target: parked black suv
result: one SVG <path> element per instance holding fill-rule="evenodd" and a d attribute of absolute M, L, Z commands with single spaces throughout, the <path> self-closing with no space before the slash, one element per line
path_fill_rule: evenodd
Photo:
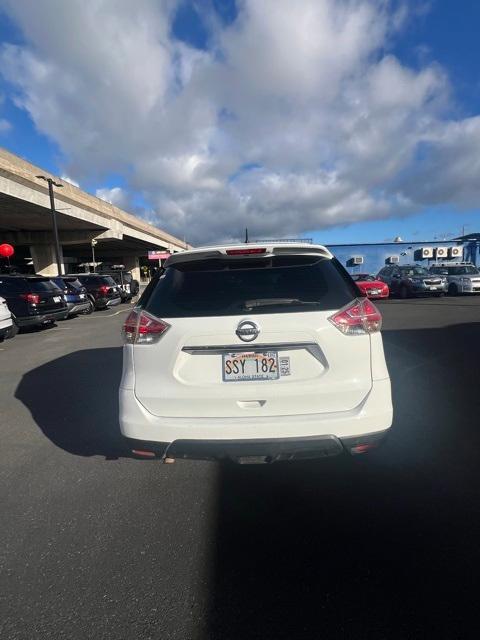
<path fill-rule="evenodd" d="M 433 274 L 423 267 L 416 264 L 404 265 L 387 266 L 380 270 L 377 277 L 388 285 L 390 290 L 390 295 L 397 295 L 404 299 L 412 296 L 431 295 L 440 296 L 445 294 L 447 290 L 447 283 L 445 277 Z"/>
<path fill-rule="evenodd" d="M 84 314 L 93 312 L 93 304 L 87 295 L 87 290 L 75 276 L 63 276 L 61 277 L 55 277 L 51 280 L 60 288 L 61 288 L 65 297 L 69 315 Z"/>
<path fill-rule="evenodd" d="M 122 302 L 128 301 L 138 294 L 139 290 L 139 282 L 133 278 L 132 274 L 128 271 L 122 270 L 102 271 L 102 275 L 107 275 L 111 277 L 119 287 L 122 300 Z"/>
<path fill-rule="evenodd" d="M 88 298 L 92 303 L 95 309 L 99 310 L 109 308 L 107 307 L 115 306 L 121 303 L 121 297 L 119 289 L 114 280 L 109 275 L 93 274 L 77 274 L 76 277 L 86 289 Z"/>
<path fill-rule="evenodd" d="M 18 327 L 41 325 L 64 319 L 68 316 L 68 309 L 63 292 L 49 277 L 17 275 L 0 275 L 0 295 L 6 300 L 14 321 Z"/>

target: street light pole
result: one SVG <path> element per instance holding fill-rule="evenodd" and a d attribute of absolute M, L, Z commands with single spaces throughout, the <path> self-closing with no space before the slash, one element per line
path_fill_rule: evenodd
<path fill-rule="evenodd" d="M 62 276 L 62 268 L 60 256 L 60 247 L 58 231 L 57 219 L 57 215 L 55 207 L 54 197 L 53 186 L 60 188 L 64 185 L 55 182 L 52 178 L 47 178 L 42 175 L 37 176 L 37 178 L 46 181 L 48 184 L 51 211 L 52 215 L 52 223 L 54 239 L 54 245 L 57 267 L 58 272 L 58 276 Z"/>
<path fill-rule="evenodd" d="M 95 247 L 98 241 L 96 239 L 92 239 L 91 241 L 92 255 L 93 270 L 94 274 L 96 272 L 95 253 Z"/>

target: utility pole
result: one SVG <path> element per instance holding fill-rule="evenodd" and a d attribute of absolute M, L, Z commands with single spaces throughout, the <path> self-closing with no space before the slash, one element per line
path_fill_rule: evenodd
<path fill-rule="evenodd" d="M 55 182 L 52 178 L 48 178 L 42 175 L 37 176 L 37 178 L 46 181 L 48 184 L 51 211 L 52 215 L 52 224 L 54 239 L 54 244 L 55 254 L 57 266 L 58 276 L 62 276 L 62 268 L 60 256 L 60 247 L 58 231 L 57 218 L 57 213 L 55 207 L 54 195 L 53 186 L 60 188 L 64 185 Z"/>

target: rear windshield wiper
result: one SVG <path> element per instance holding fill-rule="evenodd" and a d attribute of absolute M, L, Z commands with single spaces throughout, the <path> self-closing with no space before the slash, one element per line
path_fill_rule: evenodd
<path fill-rule="evenodd" d="M 303 306 L 318 305 L 320 301 L 304 301 L 299 299 L 285 298 L 270 298 L 266 299 L 262 299 L 248 300 L 243 303 L 243 308 L 247 309 L 251 309 L 260 307 L 273 306 L 290 305 Z"/>

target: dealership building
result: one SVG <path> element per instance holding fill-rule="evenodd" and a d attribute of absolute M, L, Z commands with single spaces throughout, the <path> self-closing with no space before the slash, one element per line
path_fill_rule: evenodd
<path fill-rule="evenodd" d="M 478 234 L 471 234 L 447 241 L 404 242 L 400 238 L 396 242 L 356 244 L 342 244 L 328 245 L 329 249 L 351 273 L 363 273 L 376 274 L 384 266 L 390 264 L 409 264 L 416 263 L 426 267 L 437 262 L 470 262 L 476 265 L 480 265 L 480 233 Z"/>

